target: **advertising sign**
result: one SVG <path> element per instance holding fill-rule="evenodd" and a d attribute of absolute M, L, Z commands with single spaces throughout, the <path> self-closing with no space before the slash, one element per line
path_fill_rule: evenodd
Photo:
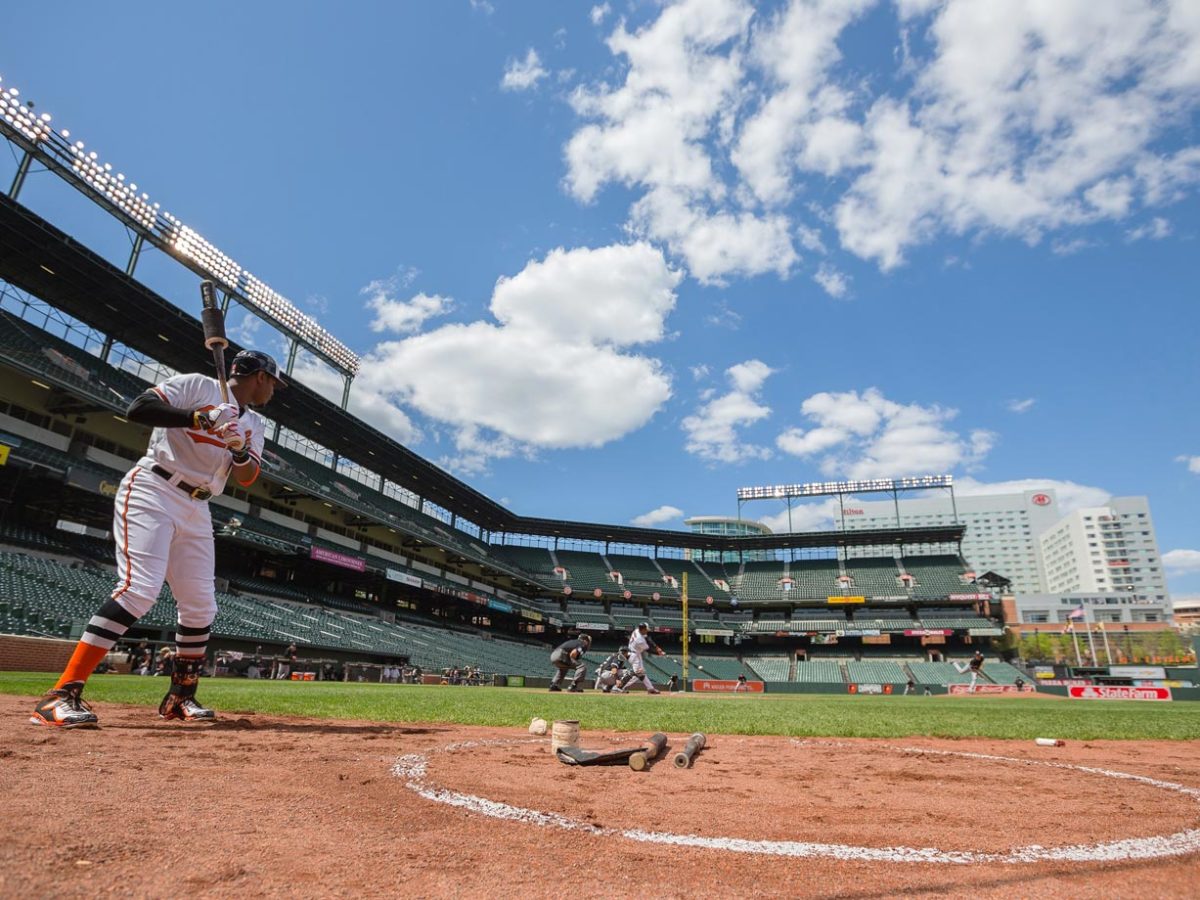
<path fill-rule="evenodd" d="M 385 573 L 388 580 L 404 584 L 415 587 L 422 587 L 422 579 L 414 575 L 391 568 L 387 568 Z"/>
<path fill-rule="evenodd" d="M 488 608 L 507 613 L 513 612 L 513 607 L 507 603 L 490 597 L 487 602 Z"/>
<path fill-rule="evenodd" d="M 521 609 L 519 614 L 524 618 L 539 622 L 543 620 L 543 616 L 541 612 L 535 610 Z"/>
<path fill-rule="evenodd" d="M 905 636 L 947 636 L 953 633 L 951 629 L 909 629 L 904 631 Z"/>
<path fill-rule="evenodd" d="M 988 684 L 978 683 L 973 691 L 968 684 L 951 684 L 947 686 L 948 694 L 998 694 L 1021 693 L 1032 693 L 1036 692 L 1033 685 L 1026 684 L 1020 688 L 1012 684 Z"/>
<path fill-rule="evenodd" d="M 1109 675 L 1116 677 L 1125 677 L 1135 679 L 1161 680 L 1166 678 L 1166 673 L 1164 667 L 1148 666 L 1117 665 L 1109 667 Z"/>
<path fill-rule="evenodd" d="M 76 487 L 111 498 L 116 496 L 119 485 L 119 478 L 114 480 L 106 478 L 89 469 L 73 466 L 68 468 L 66 478 L 68 485 Z M 0 444 L 0 454 L 6 454 L 8 448 Z"/>
<path fill-rule="evenodd" d="M 865 603 L 865 596 L 827 596 L 827 604 L 860 604 Z"/>
<path fill-rule="evenodd" d="M 969 628 L 967 633 L 971 636 L 981 636 L 988 637 L 1001 636 L 1004 634 L 1003 629 L 991 627 L 986 627 L 982 628 Z"/>
<path fill-rule="evenodd" d="M 848 691 L 850 694 L 877 695 L 892 694 L 894 687 L 890 684 L 848 684 Z"/>
<path fill-rule="evenodd" d="M 1172 699 L 1171 689 L 1167 687 L 1157 687 L 1109 686 L 1089 685 L 1087 686 L 1072 686 L 1068 688 L 1069 696 L 1073 699 L 1098 699 L 1152 701 L 1168 701 Z"/>
<path fill-rule="evenodd" d="M 735 692 L 764 693 L 764 686 L 762 682 L 754 681 L 747 681 L 739 687 L 739 682 L 735 680 L 697 679 L 690 681 L 691 690 L 698 692 Z"/>
<path fill-rule="evenodd" d="M 956 593 L 947 595 L 949 600 L 991 600 L 991 595 L 989 594 L 973 593 Z"/>
<path fill-rule="evenodd" d="M 699 636 L 732 637 L 734 634 L 733 630 L 714 628 L 695 628 L 694 633 Z"/>
<path fill-rule="evenodd" d="M 610 626 L 605 623 L 576 622 L 576 628 L 581 630 L 598 631 L 606 631 L 610 630 Z"/>
<path fill-rule="evenodd" d="M 365 571 L 366 565 L 364 558 L 348 555 L 319 546 L 315 545 L 310 548 L 310 558 L 314 560 L 361 572 Z"/>

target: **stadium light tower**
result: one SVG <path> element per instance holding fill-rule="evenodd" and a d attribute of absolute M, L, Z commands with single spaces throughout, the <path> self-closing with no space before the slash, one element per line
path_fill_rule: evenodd
<path fill-rule="evenodd" d="M 845 529 L 845 496 L 859 493 L 886 492 L 892 494 L 895 506 L 896 524 L 901 525 L 898 498 L 899 492 L 945 489 L 949 491 L 955 524 L 959 523 L 953 489 L 953 477 L 949 475 L 911 477 L 824 482 L 739 488 L 737 492 L 738 518 L 742 519 L 742 508 L 744 503 L 756 500 L 771 499 L 783 499 L 788 505 L 789 533 L 792 527 L 791 512 L 793 499 L 827 496 L 837 496 L 839 501 L 841 531 Z"/>
<path fill-rule="evenodd" d="M 347 379 L 342 408 L 348 403 L 349 384 L 360 368 L 360 358 L 310 316 L 305 313 L 179 219 L 163 209 L 121 172 L 114 172 L 112 164 L 101 161 L 97 152 L 88 149 L 82 140 L 72 140 L 66 128 L 55 132 L 48 114 L 35 115 L 32 102 L 21 102 L 18 89 L 0 84 L 0 134 L 21 151 L 17 172 L 7 194 L 16 200 L 35 161 L 60 177 L 127 226 L 136 235 L 125 272 L 132 277 L 146 241 L 157 247 L 195 273 L 220 285 L 223 307 L 233 298 L 281 330 L 290 341 L 304 346 L 338 370 Z"/>

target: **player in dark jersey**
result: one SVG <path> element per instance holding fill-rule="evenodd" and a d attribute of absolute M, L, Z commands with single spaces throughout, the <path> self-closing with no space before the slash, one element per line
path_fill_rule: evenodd
<path fill-rule="evenodd" d="M 586 676 L 586 663 L 583 657 L 591 645 L 590 635 L 582 634 L 577 638 L 561 643 L 551 654 L 550 659 L 556 670 L 549 687 L 549 691 L 562 691 L 561 684 L 567 672 L 573 669 L 574 673 L 568 691 L 572 692 L 582 692 L 581 682 Z"/>

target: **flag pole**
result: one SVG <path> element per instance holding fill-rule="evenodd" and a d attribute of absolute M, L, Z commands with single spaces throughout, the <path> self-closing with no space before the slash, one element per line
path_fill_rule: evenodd
<path fill-rule="evenodd" d="M 1082 666 L 1082 661 L 1077 634 L 1074 628 L 1074 621 L 1069 619 L 1067 627 L 1068 632 L 1071 634 L 1078 666 Z"/>
<path fill-rule="evenodd" d="M 1084 622 L 1087 627 L 1087 634 L 1092 663 L 1094 665 L 1098 664 L 1091 624 L 1088 621 L 1087 615 L 1088 609 L 1086 606 L 1084 612 Z"/>
<path fill-rule="evenodd" d="M 1098 622 L 1098 627 L 1101 633 L 1106 653 L 1107 665 L 1112 666 L 1112 657 L 1107 632 L 1103 622 Z"/>
<path fill-rule="evenodd" d="M 682 590 L 681 594 L 682 604 L 682 690 L 686 693 L 688 689 L 690 636 L 688 611 L 689 607 L 688 588 L 688 572 L 684 571 L 682 575 Z"/>

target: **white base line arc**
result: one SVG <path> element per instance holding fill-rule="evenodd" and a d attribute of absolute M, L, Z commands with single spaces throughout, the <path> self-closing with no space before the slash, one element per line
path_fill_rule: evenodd
<path fill-rule="evenodd" d="M 1088 863 L 1164 858 L 1200 852 L 1200 829 L 1191 829 L 1168 835 L 1130 838 L 1113 841 L 1053 847 L 1029 845 L 1004 852 L 948 851 L 932 847 L 872 847 L 800 841 L 759 840 L 600 827 L 559 814 L 532 810 L 441 787 L 428 781 L 428 754 L 414 754 L 397 757 L 390 774 L 403 780 L 406 786 L 424 799 L 495 819 L 606 836 L 618 836 L 632 841 L 738 853 L 799 858 L 820 857 L 854 861 L 964 865 L 969 864 L 1021 864 L 1047 861 Z M 1089 766 L 978 753 L 885 745 L 881 749 L 911 754 L 948 756 L 1076 771 L 1085 774 L 1135 782 L 1200 800 L 1200 789 L 1148 777 Z M 545 739 L 502 739 L 457 742 L 430 752 L 447 753 L 484 746 L 545 743 Z M 793 740 L 793 746 L 855 746 L 836 742 Z"/>

